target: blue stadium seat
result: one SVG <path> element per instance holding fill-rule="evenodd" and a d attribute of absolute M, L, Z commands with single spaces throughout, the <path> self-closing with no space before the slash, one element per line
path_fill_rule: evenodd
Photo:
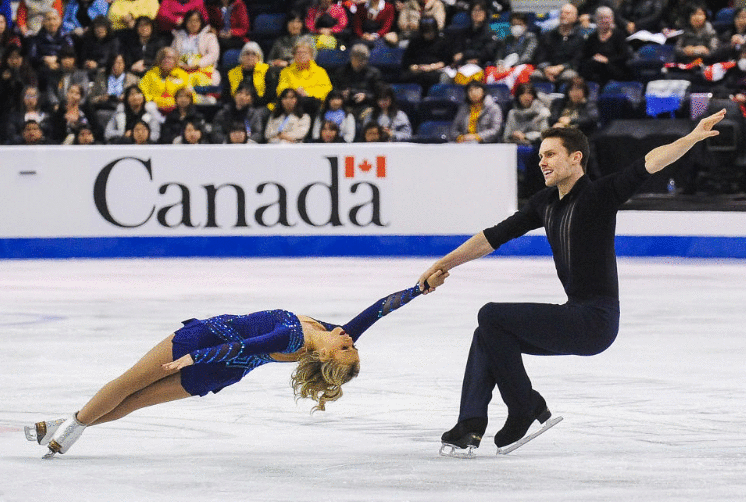
<path fill-rule="evenodd" d="M 394 82 L 398 79 L 402 69 L 402 60 L 404 49 L 399 47 L 390 47 L 385 44 L 381 44 L 375 46 L 370 55 L 369 62 L 370 65 L 379 69 L 382 73 L 383 79 L 388 82 Z"/>
<path fill-rule="evenodd" d="M 642 102 L 644 91 L 644 85 L 642 82 L 634 81 L 618 81 L 610 80 L 604 87 L 600 95 L 609 94 L 623 94 L 634 106 L 638 106 Z"/>
<path fill-rule="evenodd" d="M 277 37 L 283 32 L 285 24 L 286 15 L 282 13 L 262 13 L 257 16 L 252 23 L 250 38 L 257 37 Z"/>
<path fill-rule="evenodd" d="M 416 134 L 412 137 L 411 141 L 418 143 L 444 143 L 448 141 L 448 135 L 451 125 L 451 121 L 427 121 L 420 124 L 416 130 Z"/>
<path fill-rule="evenodd" d="M 224 52 L 221 59 L 220 64 L 220 68 L 227 71 L 233 68 L 239 64 L 240 49 L 229 49 Z"/>
<path fill-rule="evenodd" d="M 555 92 L 555 84 L 551 82 L 534 82 L 533 85 L 535 89 L 539 92 L 546 94 L 550 94 Z"/>
<path fill-rule="evenodd" d="M 485 87 L 486 93 L 491 96 L 492 96 L 496 103 L 500 104 L 510 102 L 512 99 L 511 90 L 506 84 L 500 83 L 494 84 L 486 84 Z"/>
<path fill-rule="evenodd" d="M 417 123 L 421 123 L 429 121 L 453 121 L 460 105 L 460 103 L 450 99 L 433 97 L 428 96 L 423 99 L 418 109 L 418 118 Z"/>
<path fill-rule="evenodd" d="M 636 80 L 644 82 L 661 78 L 663 68 L 665 64 L 674 61 L 674 46 L 670 45 L 649 44 L 643 46 L 637 51 L 632 59 L 628 62 L 628 66 L 631 70 Z"/>
<path fill-rule="evenodd" d="M 465 98 L 465 89 L 463 86 L 456 84 L 434 84 L 429 90 L 427 96 L 431 98 L 446 99 L 457 102 L 463 102 Z"/>
<path fill-rule="evenodd" d="M 462 30 L 469 27 L 471 25 L 471 21 L 470 14 L 465 11 L 458 11 L 452 18 L 449 24 L 445 27 L 444 31 L 446 34 L 450 34 L 457 33 Z"/>
<path fill-rule="evenodd" d="M 397 102 L 405 101 L 412 102 L 419 102 L 422 98 L 423 88 L 419 84 L 413 83 L 400 83 L 396 84 L 392 84 L 391 87 L 394 92 Z"/>
<path fill-rule="evenodd" d="M 722 8 L 717 12 L 713 18 L 712 23 L 713 28 L 720 34 L 732 28 L 735 14 L 735 8 L 727 8 Z"/>
<path fill-rule="evenodd" d="M 349 52 L 335 49 L 334 50 L 322 49 L 317 52 L 315 62 L 329 72 L 333 71 L 345 65 L 349 60 Z"/>

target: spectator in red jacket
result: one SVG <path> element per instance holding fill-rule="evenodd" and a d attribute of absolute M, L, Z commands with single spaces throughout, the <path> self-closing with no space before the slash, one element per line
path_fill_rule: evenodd
<path fill-rule="evenodd" d="M 347 14 L 342 6 L 331 0 L 317 0 L 309 9 L 305 21 L 306 27 L 310 33 L 315 34 L 336 36 L 344 30 L 348 23 Z"/>
<path fill-rule="evenodd" d="M 371 45 L 380 38 L 382 38 L 391 31 L 393 25 L 395 14 L 395 8 L 384 0 L 369 0 L 364 3 L 358 5 L 353 22 L 353 27 L 355 35 L 364 43 Z"/>
<path fill-rule="evenodd" d="M 156 18 L 156 22 L 159 30 L 163 33 L 170 33 L 172 30 L 182 28 L 185 14 L 191 10 L 197 10 L 206 22 L 209 18 L 205 7 L 204 0 L 162 0 Z"/>
<path fill-rule="evenodd" d="M 243 0 L 215 0 L 208 2 L 207 7 L 209 18 L 209 24 L 216 30 L 221 51 L 221 53 L 230 49 L 240 49 L 249 40 L 247 36 L 249 29 L 249 17 L 246 6 Z"/>

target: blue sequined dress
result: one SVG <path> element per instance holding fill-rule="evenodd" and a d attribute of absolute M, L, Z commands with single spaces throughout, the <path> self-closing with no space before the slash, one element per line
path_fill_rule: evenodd
<path fill-rule="evenodd" d="M 271 353 L 295 353 L 303 347 L 304 341 L 301 323 L 294 313 L 283 310 L 268 310 L 245 315 L 221 315 L 203 320 L 191 319 L 183 322 L 184 326 L 176 331 L 173 341 L 173 360 L 190 353 L 195 363 L 181 370 L 181 383 L 185 390 L 192 395 L 203 396 L 210 392 L 214 393 L 240 380 L 248 373 L 259 366 L 276 361 L 270 357 Z M 419 288 L 415 286 L 380 299 L 342 327 L 355 341 L 377 320 L 404 305 L 420 294 Z M 318 321 L 329 331 L 340 325 Z"/>

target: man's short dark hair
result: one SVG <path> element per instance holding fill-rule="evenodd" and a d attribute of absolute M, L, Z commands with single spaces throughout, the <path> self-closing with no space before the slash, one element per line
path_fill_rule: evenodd
<path fill-rule="evenodd" d="M 575 128 L 553 127 L 543 131 L 541 135 L 542 140 L 549 138 L 559 138 L 564 148 L 570 153 L 578 151 L 582 153 L 581 164 L 584 173 L 586 172 L 590 151 L 588 139 L 580 130 Z"/>

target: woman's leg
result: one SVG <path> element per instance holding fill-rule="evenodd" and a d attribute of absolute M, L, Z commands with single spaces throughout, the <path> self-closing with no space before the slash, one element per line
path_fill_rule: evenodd
<path fill-rule="evenodd" d="M 185 398 L 192 395 L 185 391 L 181 384 L 180 374 L 176 373 L 157 381 L 150 385 L 126 397 L 118 406 L 108 413 L 94 421 L 91 425 L 96 425 L 119 419 L 138 409 L 158 404 Z"/>
<path fill-rule="evenodd" d="M 107 384 L 93 396 L 89 402 L 77 413 L 77 419 L 84 424 L 99 423 L 99 419 L 113 411 L 128 398 L 139 391 L 143 390 L 160 380 L 175 374 L 175 371 L 164 371 L 162 364 L 173 361 L 172 348 L 173 333 L 157 345 L 141 358 L 138 362 L 119 377 Z M 157 388 L 159 395 L 167 400 L 171 400 L 189 396 L 183 388 L 180 389 L 187 395 L 179 395 L 173 384 L 167 388 L 177 397 L 167 398 L 171 395 L 164 395 L 164 389 Z M 178 378 L 174 381 L 181 387 Z M 154 401 L 149 404 L 156 404 Z"/>

